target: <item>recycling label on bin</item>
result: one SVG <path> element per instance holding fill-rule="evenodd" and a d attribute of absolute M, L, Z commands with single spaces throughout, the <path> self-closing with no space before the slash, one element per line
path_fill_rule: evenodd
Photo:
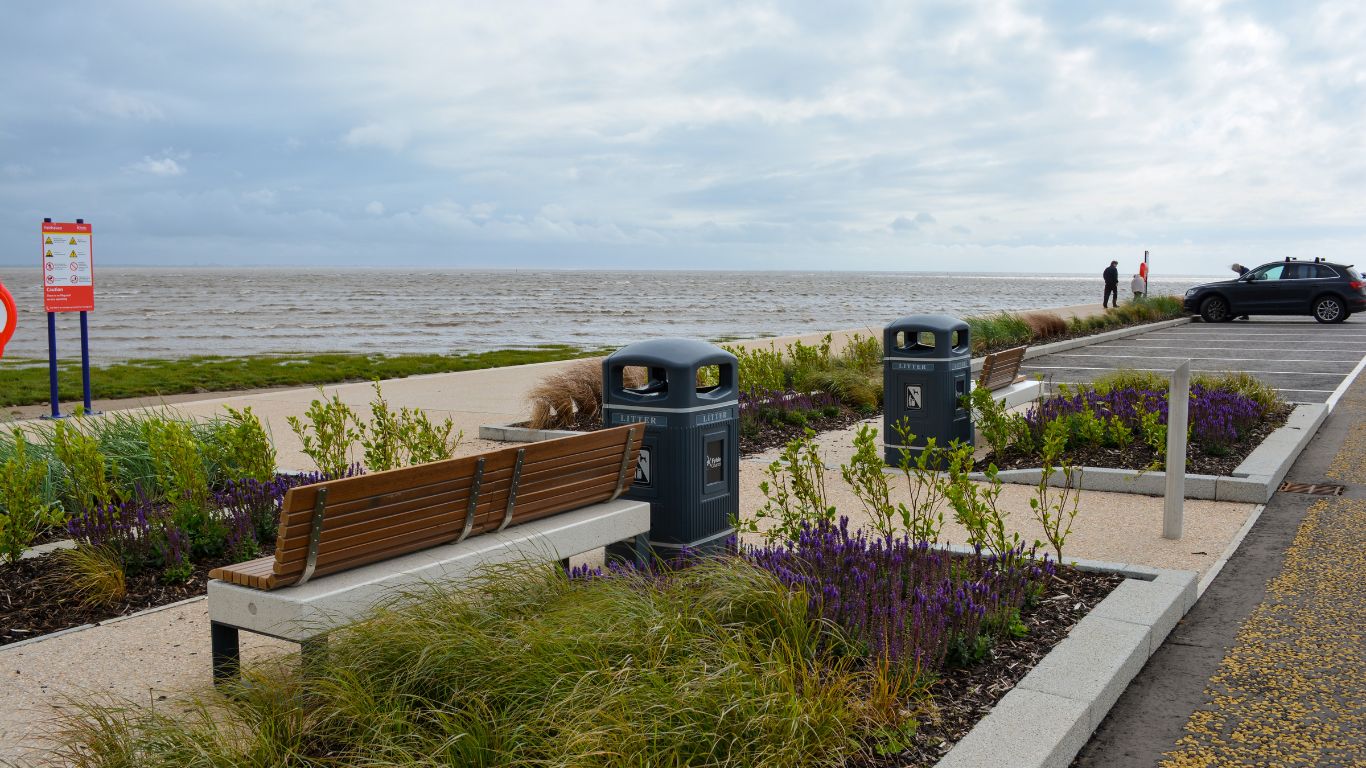
<path fill-rule="evenodd" d="M 910 410 L 918 410 L 922 409 L 923 398 L 922 385 L 906 385 L 905 409 Z"/>
<path fill-rule="evenodd" d="M 635 486 L 647 487 L 651 487 L 651 473 L 650 448 L 642 447 L 639 452 L 638 459 L 633 482 Z"/>

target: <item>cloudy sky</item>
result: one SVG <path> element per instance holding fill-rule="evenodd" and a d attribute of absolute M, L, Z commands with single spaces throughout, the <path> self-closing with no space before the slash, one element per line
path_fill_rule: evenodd
<path fill-rule="evenodd" d="M 337 265 L 471 267 L 980 270 L 1094 272 L 1114 257 L 1127 266 L 1151 249 L 1155 267 L 1167 273 L 1218 274 L 1229 262 L 1324 255 L 1361 263 L 1366 237 L 1366 8 L 1360 1 L 1268 2 L 768 2 L 578 2 L 147 1 L 8 3 L 0 41 L 0 265 L 38 265 L 37 228 L 43 216 L 93 221 L 98 265 Z"/>

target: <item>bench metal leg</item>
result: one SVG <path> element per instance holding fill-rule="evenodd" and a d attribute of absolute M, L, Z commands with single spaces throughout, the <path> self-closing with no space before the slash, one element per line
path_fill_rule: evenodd
<path fill-rule="evenodd" d="M 212 674 L 214 685 L 218 686 L 234 680 L 240 672 L 239 630 L 235 627 L 211 621 L 211 644 Z"/>
<path fill-rule="evenodd" d="M 650 564 L 652 559 L 652 553 L 649 544 L 647 534 L 640 534 L 634 537 L 634 545 L 633 562 L 637 567 L 644 568 Z"/>

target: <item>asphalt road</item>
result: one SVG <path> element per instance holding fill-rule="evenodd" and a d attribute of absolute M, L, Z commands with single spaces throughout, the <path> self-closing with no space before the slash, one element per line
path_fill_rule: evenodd
<path fill-rule="evenodd" d="M 1121 368 L 1170 372 L 1189 358 L 1194 374 L 1245 370 L 1277 389 L 1288 402 L 1323 403 L 1351 371 L 1366 358 L 1366 315 L 1335 325 L 1320 324 L 1309 318 L 1271 318 L 1215 324 L 1196 322 L 1027 360 L 1020 370 L 1027 375 L 1040 374 L 1053 383 L 1084 383 Z"/>

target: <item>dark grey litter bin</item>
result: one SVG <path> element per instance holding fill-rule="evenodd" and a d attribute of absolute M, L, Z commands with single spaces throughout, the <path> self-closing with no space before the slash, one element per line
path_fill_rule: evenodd
<path fill-rule="evenodd" d="M 972 444 L 973 434 L 970 409 L 963 406 L 961 399 L 970 390 L 971 366 L 969 326 L 960 319 L 946 315 L 911 315 L 892 322 L 884 329 L 884 457 L 887 464 L 898 465 L 904 448 L 912 451 L 912 457 L 926 445 L 927 438 L 934 437 L 938 446 L 946 446 L 954 440 Z M 904 447 L 895 425 L 902 421 L 916 437 Z"/>
<path fill-rule="evenodd" d="M 684 548 L 704 552 L 720 550 L 733 532 L 731 521 L 739 512 L 738 390 L 736 357 L 714 345 L 692 339 L 666 338 L 634 343 L 608 356 L 603 364 L 603 408 L 605 425 L 642 424 L 646 426 L 637 473 L 625 498 L 651 502 L 650 545 L 658 557 L 671 557 Z M 626 388 L 623 374 L 627 367 L 647 368 L 649 380 L 640 388 Z M 716 365 L 720 382 L 711 386 L 697 386 L 698 370 Z"/>

